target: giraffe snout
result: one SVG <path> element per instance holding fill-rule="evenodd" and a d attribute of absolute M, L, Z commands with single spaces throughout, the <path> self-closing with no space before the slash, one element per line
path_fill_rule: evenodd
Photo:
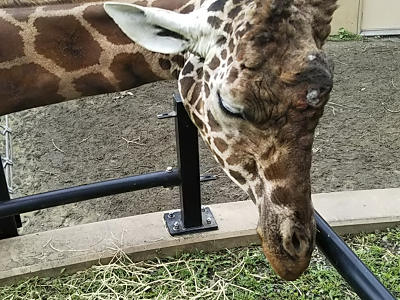
<path fill-rule="evenodd" d="M 302 232 L 298 231 L 291 232 L 282 237 L 282 247 L 275 248 L 271 246 L 266 237 L 258 227 L 258 232 L 261 238 L 263 251 L 275 272 L 282 278 L 289 281 L 296 280 L 305 271 L 309 264 L 314 246 L 313 240 L 306 237 Z"/>
<path fill-rule="evenodd" d="M 258 226 L 257 230 L 261 238 L 263 250 L 272 267 L 281 278 L 291 281 L 297 279 L 308 267 L 315 244 L 315 237 L 316 227 L 313 215 L 306 217 L 304 214 L 302 219 L 294 214 L 287 214 L 286 210 L 286 215 L 283 219 L 279 217 L 275 218 L 270 214 L 269 219 L 270 221 L 274 219 L 276 220 L 263 226 Z M 273 232 L 270 228 L 275 228 L 279 232 Z"/>
<path fill-rule="evenodd" d="M 309 55 L 309 57 L 315 58 L 309 62 L 302 75 L 302 81 L 305 81 L 307 85 L 307 89 L 306 100 L 309 105 L 316 106 L 320 104 L 325 103 L 333 86 L 333 66 L 327 58 L 320 55 Z"/>

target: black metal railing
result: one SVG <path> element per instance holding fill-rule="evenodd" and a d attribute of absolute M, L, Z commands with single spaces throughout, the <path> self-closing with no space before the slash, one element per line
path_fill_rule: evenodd
<path fill-rule="evenodd" d="M 318 247 L 324 254 L 339 273 L 354 290 L 362 300 L 396 300 L 393 296 L 382 284 L 358 257 L 334 231 L 324 219 L 316 211 L 315 215 L 317 226 L 317 230 L 316 243 Z"/>
<path fill-rule="evenodd" d="M 174 96 L 174 112 L 166 114 L 159 115 L 160 118 L 175 117 L 175 123 L 178 163 L 178 169 L 168 168 L 164 171 L 157 172 L 106 181 L 49 192 L 10 200 L 4 172 L 0 170 L 0 240 L 18 235 L 17 229 L 19 214 L 35 210 L 127 192 L 161 186 L 170 187 L 180 185 L 180 210 L 164 214 L 164 218 L 170 234 L 174 235 L 205 230 L 213 230 L 219 228 L 210 210 L 201 206 L 200 181 L 216 179 L 212 176 L 200 177 L 199 170 L 198 133 L 196 128 L 191 121 L 186 112 L 179 96 Z M 338 271 L 359 296 L 363 300 L 396 300 L 392 295 L 333 230 L 316 211 L 317 235 L 317 245 Z"/>

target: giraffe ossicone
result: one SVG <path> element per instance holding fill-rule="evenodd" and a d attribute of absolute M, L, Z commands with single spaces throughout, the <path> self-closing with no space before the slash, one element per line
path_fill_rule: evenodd
<path fill-rule="evenodd" d="M 187 60 L 179 76 L 179 89 L 186 108 L 204 140 L 229 177 L 246 191 L 257 205 L 259 216 L 257 230 L 261 238 L 264 253 L 277 273 L 284 279 L 291 280 L 297 279 L 308 266 L 315 243 L 316 226 L 311 198 L 310 177 L 311 153 L 314 130 L 322 113 L 332 87 L 332 65 L 321 49 L 330 29 L 329 24 L 337 1 L 301 0 L 253 0 L 210 0 L 204 2 L 201 7 L 186 15 L 155 8 L 120 3 L 108 2 L 104 4 L 105 10 L 127 36 L 144 48 L 166 54 L 182 52 Z"/>

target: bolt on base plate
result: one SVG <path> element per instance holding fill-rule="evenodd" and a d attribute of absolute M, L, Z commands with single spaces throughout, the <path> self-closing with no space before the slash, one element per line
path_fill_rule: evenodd
<path fill-rule="evenodd" d="M 208 207 L 202 207 L 202 225 L 188 228 L 184 228 L 183 222 L 181 218 L 181 211 L 175 211 L 164 214 L 164 219 L 169 232 L 172 236 L 204 231 L 217 230 L 218 226 L 214 217 L 211 211 Z"/>

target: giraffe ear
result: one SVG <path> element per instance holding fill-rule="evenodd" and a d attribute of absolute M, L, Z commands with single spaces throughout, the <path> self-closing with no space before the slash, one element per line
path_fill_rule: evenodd
<path fill-rule="evenodd" d="M 197 18 L 191 14 L 180 14 L 172 11 L 156 8 L 144 7 L 128 3 L 106 2 L 104 6 L 105 11 L 114 21 L 126 35 L 136 43 L 151 51 L 167 54 L 178 53 L 192 48 L 197 36 L 199 36 L 200 31 L 199 27 L 196 23 Z"/>

